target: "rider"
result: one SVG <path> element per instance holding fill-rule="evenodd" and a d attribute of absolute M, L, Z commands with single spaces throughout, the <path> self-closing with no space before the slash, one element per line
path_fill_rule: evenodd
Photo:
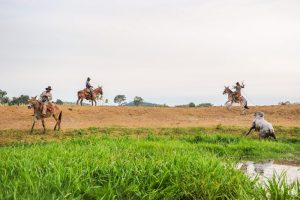
<path fill-rule="evenodd" d="M 91 96 L 92 99 L 94 97 L 93 88 L 93 87 L 90 83 L 91 79 L 92 78 L 88 77 L 86 83 L 86 88 L 90 94 Z"/>
<path fill-rule="evenodd" d="M 235 91 L 234 91 L 233 95 L 236 99 L 240 99 L 241 95 L 241 91 L 243 87 L 244 89 L 245 85 L 243 83 L 241 84 L 238 82 L 236 82 L 236 85 L 234 87 Z"/>
<path fill-rule="evenodd" d="M 45 117 L 47 110 L 47 105 L 50 104 L 48 103 L 52 101 L 52 97 L 51 90 L 52 90 L 51 86 L 48 86 L 45 90 L 40 96 L 40 100 L 43 104 L 42 115 L 44 115 Z"/>

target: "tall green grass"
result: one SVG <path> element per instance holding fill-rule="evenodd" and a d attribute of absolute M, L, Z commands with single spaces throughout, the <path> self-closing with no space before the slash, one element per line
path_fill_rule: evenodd
<path fill-rule="evenodd" d="M 205 134 L 198 132 L 194 134 L 183 134 L 178 130 L 162 129 L 166 132 L 173 132 L 173 134 L 157 134 L 153 129 L 128 129 L 124 132 L 120 131 L 119 137 L 111 136 L 116 128 L 106 129 L 89 128 L 67 133 L 81 136 L 56 142 L 19 143 L 0 147 L 0 199 L 268 199 L 272 197 L 290 199 L 297 199 L 299 194 L 299 182 L 289 186 L 271 180 L 267 187 L 260 186 L 255 180 L 251 180 L 235 167 L 236 162 L 241 159 L 262 159 L 268 157 L 293 157 L 297 151 L 299 144 L 287 141 L 260 141 L 235 135 Z M 130 137 L 132 131 L 144 137 Z M 83 137 L 92 131 L 94 135 Z"/>

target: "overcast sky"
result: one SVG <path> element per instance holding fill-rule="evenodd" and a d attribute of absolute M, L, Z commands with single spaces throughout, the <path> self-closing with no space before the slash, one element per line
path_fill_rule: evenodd
<path fill-rule="evenodd" d="M 25 94 L 33 96 L 38 95 L 48 85 L 52 85 L 54 99 L 58 98 L 67 101 L 76 101 L 76 92 L 84 87 L 87 76 L 91 76 L 93 85 L 103 85 L 105 98 L 112 100 L 116 94 L 125 94 L 130 101 L 134 96 L 140 96 L 149 102 L 176 104 L 210 102 L 216 105 L 224 103 L 226 99 L 222 94 L 224 85 L 232 85 L 237 81 L 245 81 L 246 87 L 244 91 L 251 104 L 275 104 L 282 100 L 300 101 L 300 0 L 294 0 L 109 0 L 67 0 L 0 0 L 0 89 L 7 91 L 10 97 Z"/>

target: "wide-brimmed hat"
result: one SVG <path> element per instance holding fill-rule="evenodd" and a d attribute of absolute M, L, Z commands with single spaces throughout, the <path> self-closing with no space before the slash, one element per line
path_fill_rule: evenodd
<path fill-rule="evenodd" d="M 49 86 L 45 89 L 48 90 L 50 90 L 48 91 L 52 90 L 51 86 Z"/>

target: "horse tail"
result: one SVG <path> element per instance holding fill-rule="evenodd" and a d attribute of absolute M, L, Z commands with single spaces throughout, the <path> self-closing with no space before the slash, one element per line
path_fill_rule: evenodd
<path fill-rule="evenodd" d="M 247 101 L 244 97 L 243 99 L 245 103 L 244 107 L 245 109 L 249 109 L 248 104 L 247 106 Z"/>

